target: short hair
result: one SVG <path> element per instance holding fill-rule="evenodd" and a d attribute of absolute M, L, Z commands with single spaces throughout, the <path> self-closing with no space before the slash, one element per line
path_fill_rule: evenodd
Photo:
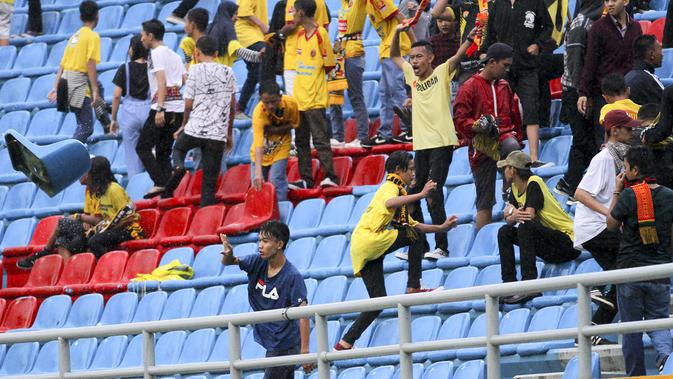
<path fill-rule="evenodd" d="M 285 249 L 289 240 L 290 233 L 287 225 L 281 222 L 277 221 L 269 221 L 262 225 L 259 234 L 260 236 L 264 236 L 271 237 L 280 241 L 283 242 L 283 249 Z"/>
<path fill-rule="evenodd" d="M 601 83 L 601 90 L 603 95 L 610 96 L 617 96 L 625 94 L 627 91 L 627 86 L 624 79 L 623 75 L 616 73 L 611 73 L 604 77 Z"/>
<path fill-rule="evenodd" d="M 260 84 L 259 88 L 259 92 L 260 96 L 263 94 L 276 95 L 280 95 L 280 88 L 278 84 L 275 80 L 265 80 Z"/>
<path fill-rule="evenodd" d="M 302 10 L 307 17 L 314 17 L 316 12 L 317 8 L 316 2 L 313 0 L 297 0 L 294 5 L 295 11 L 300 10 Z"/>
<path fill-rule="evenodd" d="M 208 25 L 209 19 L 209 15 L 207 10 L 203 8 L 193 8 L 187 13 L 186 17 L 188 21 L 194 23 L 197 29 L 201 32 L 205 32 Z"/>
<path fill-rule="evenodd" d="M 633 44 L 634 55 L 635 59 L 645 59 L 645 57 L 650 50 L 653 49 L 657 41 L 656 37 L 651 34 L 647 34 L 637 37 Z"/>
<path fill-rule="evenodd" d="M 412 155 L 408 152 L 404 151 L 396 151 L 390 154 L 385 164 L 385 168 L 387 173 L 394 173 L 398 168 L 404 171 L 408 169 L 410 163 L 413 159 Z"/>
<path fill-rule="evenodd" d="M 155 39 L 159 41 L 163 41 L 164 34 L 165 32 L 165 28 L 162 22 L 157 19 L 152 19 L 142 23 L 142 29 L 146 34 L 152 34 Z"/>
<path fill-rule="evenodd" d="M 217 55 L 217 43 L 212 37 L 208 36 L 201 36 L 196 43 L 196 48 L 204 55 L 213 57 Z"/>
<path fill-rule="evenodd" d="M 654 177 L 656 174 L 656 167 L 654 157 L 650 149 L 642 145 L 638 145 L 630 148 L 626 153 L 625 160 L 628 161 L 631 167 L 637 167 L 639 172 L 640 178 L 649 177 Z"/>
<path fill-rule="evenodd" d="M 660 111 L 660 105 L 656 103 L 649 103 L 641 106 L 639 110 L 637 115 L 637 119 L 642 121 L 645 120 L 653 120 L 659 115 Z"/>
<path fill-rule="evenodd" d="M 516 175 L 523 180 L 526 181 L 532 176 L 532 171 L 529 169 L 520 169 L 513 167 L 512 167 L 515 171 L 515 175 Z"/>
<path fill-rule="evenodd" d="M 98 6 L 96 2 L 91 0 L 86 0 L 81 3 L 79 7 L 80 17 L 81 21 L 88 22 L 95 21 L 98 14 L 98 10 L 99 10 Z"/>
<path fill-rule="evenodd" d="M 419 47 L 423 47 L 430 53 L 434 53 L 433 46 L 432 48 L 432 43 L 426 40 L 417 40 L 419 41 L 415 41 L 411 46 L 411 48 Z"/>
<path fill-rule="evenodd" d="M 147 58 L 149 53 L 148 49 L 143 45 L 140 36 L 136 35 L 130 40 L 129 47 L 132 51 L 132 54 L 130 58 L 131 60 L 135 60 L 143 58 Z"/>

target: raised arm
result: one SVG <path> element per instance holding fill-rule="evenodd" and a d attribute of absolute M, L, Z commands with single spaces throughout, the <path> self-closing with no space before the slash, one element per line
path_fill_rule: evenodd
<path fill-rule="evenodd" d="M 402 71 L 404 66 L 405 60 L 401 57 L 400 44 L 400 33 L 408 28 L 402 25 L 403 24 L 398 24 L 393 37 L 391 44 L 390 53 L 390 57 L 398 68 Z"/>
<path fill-rule="evenodd" d="M 447 68 L 450 73 L 456 69 L 462 60 L 464 55 L 467 50 L 472 44 L 477 33 L 477 29 L 473 28 L 468 35 L 466 39 L 460 46 L 456 54 L 447 60 Z"/>

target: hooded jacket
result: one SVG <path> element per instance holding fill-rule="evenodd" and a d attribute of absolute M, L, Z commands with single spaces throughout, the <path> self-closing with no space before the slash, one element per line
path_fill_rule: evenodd
<path fill-rule="evenodd" d="M 603 12 L 604 5 L 602 0 L 581 0 L 579 4 L 579 10 L 577 15 L 572 21 L 565 36 L 565 42 L 566 48 L 564 54 L 564 72 L 561 81 L 562 85 L 567 89 L 578 89 L 584 63 L 584 57 L 586 49 L 588 32 L 594 21 L 600 18 Z"/>
<path fill-rule="evenodd" d="M 513 136 L 520 144 L 522 140 L 521 121 L 518 102 L 514 98 L 514 94 L 507 81 L 501 79 L 493 82 L 489 82 L 479 74 L 475 74 L 462 85 L 458 91 L 453 108 L 454 116 L 454 124 L 460 138 L 468 143 L 469 149 L 469 160 L 472 168 L 476 167 L 480 162 L 487 158 L 484 154 L 474 149 L 472 142 L 474 135 L 472 128 L 475 121 L 485 114 L 492 114 L 498 121 L 500 141 Z"/>

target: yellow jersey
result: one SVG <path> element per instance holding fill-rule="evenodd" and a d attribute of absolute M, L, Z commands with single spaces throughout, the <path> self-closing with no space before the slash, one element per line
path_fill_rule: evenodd
<path fill-rule="evenodd" d="M 346 37 L 341 43 L 341 46 L 344 51 L 344 57 L 347 59 L 364 55 L 364 51 L 362 39 L 362 34 L 366 17 L 365 6 L 366 8 L 366 0 L 342 0 L 342 7 L 338 16 L 338 35 L 340 39 Z M 360 34 L 357 39 L 350 39 L 347 37 Z"/>
<path fill-rule="evenodd" d="M 266 0 L 238 0 L 238 18 L 235 24 L 236 33 L 241 45 L 246 48 L 256 43 L 264 40 L 264 34 L 261 29 L 244 18 L 245 17 L 255 16 L 264 23 L 268 23 L 267 5 Z"/>
<path fill-rule="evenodd" d="M 64 71 L 73 71 L 87 73 L 87 65 L 89 60 L 93 60 L 96 64 L 100 63 L 100 35 L 87 26 L 84 26 L 77 31 L 68 41 L 60 64 Z"/>
<path fill-rule="evenodd" d="M 84 213 L 89 215 L 102 217 L 103 221 L 109 222 L 113 220 L 119 211 L 128 205 L 133 203 L 123 187 L 116 182 L 112 182 L 102 196 L 98 197 L 92 195 L 88 190 L 85 192 Z M 132 233 L 133 238 L 136 239 L 140 237 L 140 233 L 142 233 L 142 229 L 137 221 L 126 226 Z M 136 220 L 140 217 L 136 213 Z"/>
<path fill-rule="evenodd" d="M 284 64 L 284 70 L 296 70 L 296 49 L 299 32 L 303 31 L 303 27 L 299 25 L 293 34 L 287 36 L 285 43 Z M 316 5 L 317 7 L 314 19 L 317 24 L 327 29 L 330 22 L 330 16 L 328 13 L 324 0 L 316 0 Z M 287 0 L 285 16 L 285 20 L 286 24 L 294 24 L 294 4 L 295 0 Z"/>
<path fill-rule="evenodd" d="M 543 226 L 551 229 L 560 231 L 568 236 L 572 240 L 574 240 L 574 226 L 573 221 L 567 213 L 565 213 L 556 199 L 550 191 L 543 180 L 538 176 L 534 175 L 529 178 L 528 183 L 534 182 L 538 184 L 542 192 L 544 200 L 544 205 L 542 209 L 537 211 L 537 216 Z M 512 193 L 516 201 L 519 205 L 526 204 L 526 190 L 521 195 L 512 185 Z"/>
<path fill-rule="evenodd" d="M 391 0 L 367 0 L 366 7 L 366 12 L 373 27 L 382 40 L 379 48 L 380 60 L 390 58 L 390 49 L 396 28 L 399 22 L 395 17 L 399 10 Z M 411 44 L 407 34 L 401 32 L 400 39 L 400 47 L 401 55 L 407 55 Z"/>
<path fill-rule="evenodd" d="M 265 127 L 271 125 L 280 125 L 289 124 L 294 128 L 299 127 L 299 113 L 297 101 L 292 97 L 283 94 L 278 110 L 275 114 L 270 114 L 266 109 L 261 101 L 256 106 L 253 112 L 252 117 L 253 141 L 250 152 L 252 162 L 255 162 L 255 149 L 262 146 L 264 150 L 262 166 L 270 166 L 275 162 L 289 157 L 291 146 L 291 132 L 288 131 L 285 135 L 265 135 Z"/>
<path fill-rule="evenodd" d="M 631 118 L 635 120 L 637 119 L 637 115 L 641 106 L 637 104 L 630 99 L 626 99 L 622 100 L 618 100 L 613 103 L 604 105 L 601 109 L 600 114 L 599 121 L 601 126 L 607 113 L 613 110 L 622 110 L 626 112 Z"/>
<path fill-rule="evenodd" d="M 215 62 L 231 67 L 236 60 L 237 59 L 235 53 L 238 49 L 242 47 L 240 43 L 236 39 L 229 42 L 227 49 L 227 56 L 219 56 L 215 58 Z M 192 37 L 184 37 L 180 43 L 179 47 L 183 52 L 188 68 L 193 62 L 193 55 L 195 47 L 195 42 Z"/>
<path fill-rule="evenodd" d="M 335 66 L 335 58 L 327 31 L 321 26 L 317 26 L 311 35 L 306 34 L 303 28 L 298 34 L 296 56 L 296 68 L 297 74 L 295 80 L 295 96 L 298 102 L 300 111 L 316 109 L 327 108 L 328 102 L 328 97 L 326 73 Z"/>

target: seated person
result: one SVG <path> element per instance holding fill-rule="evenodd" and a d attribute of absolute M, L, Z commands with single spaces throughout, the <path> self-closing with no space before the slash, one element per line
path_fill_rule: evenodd
<path fill-rule="evenodd" d="M 102 156 L 98 156 L 91 159 L 91 167 L 88 173 L 79 181 L 86 186 L 85 194 L 84 212 L 61 218 L 43 250 L 17 262 L 17 267 L 24 269 L 30 269 L 38 258 L 55 253 L 60 254 L 66 261 L 74 254 L 85 252 L 89 250 L 98 258 L 116 247 L 121 243 L 129 240 L 143 238 L 143 231 L 138 222 L 140 216 L 135 212 L 134 205 L 125 190 L 117 182 L 112 173 L 108 159 Z"/>
<path fill-rule="evenodd" d="M 498 242 L 503 282 L 517 282 L 515 263 L 514 245 L 520 246 L 520 260 L 522 280 L 537 280 L 536 255 L 549 263 L 563 263 L 577 258 L 581 252 L 573 248 L 574 235 L 572 218 L 566 214 L 540 177 L 531 174 L 531 158 L 522 151 L 513 151 L 506 159 L 497 162 L 497 167 L 504 170 L 505 180 L 511 184 L 509 202 L 504 211 L 507 224 L 501 227 L 498 233 Z M 541 294 L 517 294 L 502 299 L 503 303 L 512 304 L 523 303 Z"/>

